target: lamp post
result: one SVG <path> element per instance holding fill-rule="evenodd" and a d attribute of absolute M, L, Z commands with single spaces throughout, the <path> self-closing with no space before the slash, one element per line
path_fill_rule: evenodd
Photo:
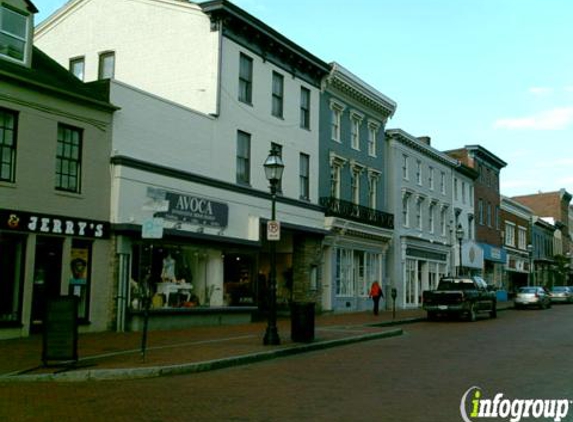
<path fill-rule="evenodd" d="M 533 275 L 533 245 L 528 243 L 527 247 L 529 258 L 529 271 L 527 283 L 528 286 L 533 285 L 532 281 Z"/>
<path fill-rule="evenodd" d="M 458 241 L 458 242 L 459 264 L 457 274 L 457 276 L 461 276 L 462 270 L 462 241 L 464 237 L 464 232 L 463 228 L 461 224 L 458 224 L 455 234 Z"/>
<path fill-rule="evenodd" d="M 278 238 L 269 239 L 268 233 L 266 238 L 269 240 L 270 254 L 269 294 L 268 322 L 263 341 L 264 345 L 279 345 L 280 343 L 277 327 L 276 290 L 276 242 Z M 276 199 L 277 187 L 280 182 L 284 168 L 284 164 L 277 148 L 273 145 L 269 155 L 264 163 L 265 175 L 270 184 L 271 198 L 272 202 L 271 223 L 276 226 Z"/>

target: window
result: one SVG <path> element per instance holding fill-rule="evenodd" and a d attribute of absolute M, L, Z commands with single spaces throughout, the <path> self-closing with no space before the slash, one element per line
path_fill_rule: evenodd
<path fill-rule="evenodd" d="M 301 94 L 300 117 L 300 127 L 306 129 L 310 129 L 310 94 L 311 94 L 310 90 L 304 87 L 301 87 Z"/>
<path fill-rule="evenodd" d="M 440 189 L 441 193 L 445 195 L 446 193 L 446 185 L 445 181 L 446 177 L 445 172 L 441 172 L 440 187 Z"/>
<path fill-rule="evenodd" d="M 462 203 L 465 204 L 466 202 L 466 183 L 463 181 L 461 181 L 461 195 Z"/>
<path fill-rule="evenodd" d="M 373 157 L 376 157 L 377 155 L 376 140 L 379 127 L 380 126 L 372 122 L 368 125 L 369 134 L 368 143 L 368 154 Z"/>
<path fill-rule="evenodd" d="M 115 72 L 115 52 L 105 52 L 100 54 L 99 58 L 99 62 L 98 79 L 110 79 L 114 78 Z"/>
<path fill-rule="evenodd" d="M 407 155 L 403 155 L 402 158 L 402 175 L 404 180 L 409 180 L 409 162 L 408 157 Z"/>
<path fill-rule="evenodd" d="M 306 200 L 310 200 L 309 189 L 309 182 L 310 162 L 309 155 L 300 152 L 300 198 Z"/>
<path fill-rule="evenodd" d="M 283 118 L 284 87 L 284 77 L 277 72 L 273 72 L 272 77 L 272 115 L 276 117 Z"/>
<path fill-rule="evenodd" d="M 354 291 L 354 279 L 352 276 L 352 250 L 348 249 L 336 248 L 335 276 L 336 296 L 352 296 Z"/>
<path fill-rule="evenodd" d="M 250 184 L 250 153 L 251 135 L 242 131 L 238 131 L 237 136 L 237 148 L 236 177 L 237 183 L 242 184 Z"/>
<path fill-rule="evenodd" d="M 469 187 L 469 203 L 473 208 L 474 202 L 474 190 L 473 185 L 470 184 Z"/>
<path fill-rule="evenodd" d="M 0 8 L 0 55 L 19 62 L 24 62 L 25 60 L 28 29 L 28 24 L 29 20 L 27 16 L 18 12 L 7 6 L 3 5 Z"/>
<path fill-rule="evenodd" d="M 488 202 L 487 205 L 486 212 L 487 210 L 487 225 L 488 227 L 492 227 L 492 204 Z"/>
<path fill-rule="evenodd" d="M 428 210 L 429 218 L 429 229 L 430 233 L 434 233 L 435 227 L 435 204 L 433 203 L 431 203 L 429 207 L 429 212 Z"/>
<path fill-rule="evenodd" d="M 526 244 L 527 236 L 527 230 L 525 227 L 519 226 L 518 229 L 518 245 L 519 249 L 526 250 L 527 248 Z"/>
<path fill-rule="evenodd" d="M 453 182 L 454 196 L 454 200 L 458 201 L 458 179 L 456 178 L 454 178 Z"/>
<path fill-rule="evenodd" d="M 338 142 L 341 142 L 341 121 L 342 113 L 345 107 L 339 103 L 332 100 L 330 105 L 331 113 L 331 139 Z"/>
<path fill-rule="evenodd" d="M 422 230 L 423 226 L 422 225 L 422 205 L 423 199 L 419 198 L 416 201 L 416 226 L 418 230 Z"/>
<path fill-rule="evenodd" d="M 405 227 L 409 227 L 409 195 L 405 193 L 402 197 L 402 214 L 403 226 Z"/>
<path fill-rule="evenodd" d="M 374 174 L 370 174 L 369 179 L 369 208 L 374 209 L 378 208 L 377 207 L 377 197 L 378 179 L 378 175 Z"/>
<path fill-rule="evenodd" d="M 22 301 L 24 277 L 26 241 L 26 237 L 4 232 L 0 238 L 0 293 L 0 324 L 15 324 L 20 322 L 22 314 Z"/>
<path fill-rule="evenodd" d="M 431 190 L 434 190 L 434 168 L 430 166 L 428 171 L 429 175 L 428 177 L 429 179 L 429 186 Z"/>
<path fill-rule="evenodd" d="M 277 155 L 282 158 L 282 152 L 283 148 L 280 144 L 272 142 L 271 145 L 271 152 L 272 150 L 276 151 Z M 283 178 L 279 179 L 277 185 L 276 184 L 277 193 L 282 193 L 282 179 Z"/>
<path fill-rule="evenodd" d="M 351 182 L 351 194 L 352 202 L 355 204 L 359 204 L 360 200 L 359 198 L 360 190 L 360 174 L 359 170 L 355 169 L 352 169 Z"/>
<path fill-rule="evenodd" d="M 447 213 L 447 209 L 446 207 L 442 207 L 441 211 L 440 226 L 441 235 L 444 236 L 446 235 L 446 231 Z"/>
<path fill-rule="evenodd" d="M 480 199 L 478 201 L 478 208 L 479 224 L 482 225 L 484 224 L 484 212 L 483 201 L 484 200 Z"/>
<path fill-rule="evenodd" d="M 362 120 L 362 116 L 357 113 L 353 112 L 351 116 L 351 146 L 353 149 L 360 150 L 360 128 Z"/>
<path fill-rule="evenodd" d="M 495 226 L 496 230 L 500 230 L 500 210 L 499 206 L 495 206 Z"/>
<path fill-rule="evenodd" d="M 75 76 L 79 79 L 83 81 L 84 79 L 85 65 L 85 61 L 84 57 L 80 57 L 78 58 L 70 59 L 69 66 L 69 71 Z"/>
<path fill-rule="evenodd" d="M 7 110 L 0 109 L 0 181 L 11 182 L 15 182 L 16 151 L 17 115 L 15 112 Z"/>
<path fill-rule="evenodd" d="M 417 174 L 416 172 L 417 177 L 417 181 L 418 185 L 422 185 L 422 162 L 419 160 L 417 160 Z"/>
<path fill-rule="evenodd" d="M 92 248 L 92 244 L 90 241 L 73 239 L 70 257 L 70 265 L 72 276 L 69 282 L 70 293 L 78 298 L 78 317 L 80 321 L 87 322 L 89 319 L 89 309 L 91 284 Z"/>
<path fill-rule="evenodd" d="M 515 226 L 514 224 L 507 221 L 505 223 L 505 244 L 508 246 L 515 246 Z"/>
<path fill-rule="evenodd" d="M 474 218 L 471 214 L 467 216 L 467 237 L 470 241 L 471 240 L 474 238 L 474 230 L 473 226 L 474 222 Z"/>
<path fill-rule="evenodd" d="M 331 197 L 334 198 L 339 199 L 340 197 L 340 179 L 341 169 L 340 165 L 336 163 L 332 163 L 331 168 Z"/>
<path fill-rule="evenodd" d="M 252 94 L 253 72 L 253 59 L 241 53 L 240 55 L 239 74 L 239 92 L 238 97 L 239 101 L 249 104 L 253 103 L 252 102 Z"/>
<path fill-rule="evenodd" d="M 76 193 L 80 193 L 81 187 L 82 142 L 82 130 L 77 128 L 61 124 L 58 127 L 57 151 L 56 158 L 56 189 Z"/>

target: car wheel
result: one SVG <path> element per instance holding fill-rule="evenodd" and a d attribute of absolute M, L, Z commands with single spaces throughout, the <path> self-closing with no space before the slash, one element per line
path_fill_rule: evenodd
<path fill-rule="evenodd" d="M 475 308 L 473 303 L 471 303 L 468 312 L 468 321 L 471 322 L 475 322 L 477 317 L 476 318 L 476 313 Z"/>

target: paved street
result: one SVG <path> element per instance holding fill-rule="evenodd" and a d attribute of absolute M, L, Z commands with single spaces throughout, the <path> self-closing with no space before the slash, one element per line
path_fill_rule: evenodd
<path fill-rule="evenodd" d="M 480 386 L 484 398 L 493 398 L 498 392 L 510 399 L 573 399 L 571 372 L 573 365 L 573 334 L 572 330 L 573 306 L 563 305 L 549 310 L 503 311 L 497 320 L 482 319 L 473 324 L 455 321 L 423 322 L 404 326 L 404 336 L 366 342 L 243 366 L 204 373 L 142 380 L 75 383 L 22 383 L 0 384 L 0 421 L 18 422 L 117 421 L 152 422 L 213 421 L 403 421 L 455 422 L 462 420 L 459 411 L 462 395 L 473 386 Z M 564 420 L 573 421 L 573 406 Z"/>

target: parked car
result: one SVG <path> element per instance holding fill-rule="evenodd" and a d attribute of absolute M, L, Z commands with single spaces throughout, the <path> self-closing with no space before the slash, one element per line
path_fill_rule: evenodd
<path fill-rule="evenodd" d="M 486 282 L 480 277 L 443 277 L 435 290 L 423 292 L 423 307 L 427 314 L 428 320 L 435 320 L 439 314 L 445 314 L 461 316 L 466 316 L 469 321 L 475 321 L 478 313 L 486 313 L 492 318 L 497 318 L 497 299 L 495 290 L 492 286 L 488 286 Z"/>
<path fill-rule="evenodd" d="M 550 290 L 551 298 L 552 303 L 573 303 L 573 291 L 570 287 L 566 286 L 555 286 Z"/>
<path fill-rule="evenodd" d="M 518 290 L 515 298 L 514 299 L 514 305 L 516 309 L 519 309 L 527 307 L 537 307 L 541 309 L 546 309 L 551 307 L 551 296 L 549 291 L 545 288 L 541 286 L 529 286 L 527 287 L 522 287 Z"/>

